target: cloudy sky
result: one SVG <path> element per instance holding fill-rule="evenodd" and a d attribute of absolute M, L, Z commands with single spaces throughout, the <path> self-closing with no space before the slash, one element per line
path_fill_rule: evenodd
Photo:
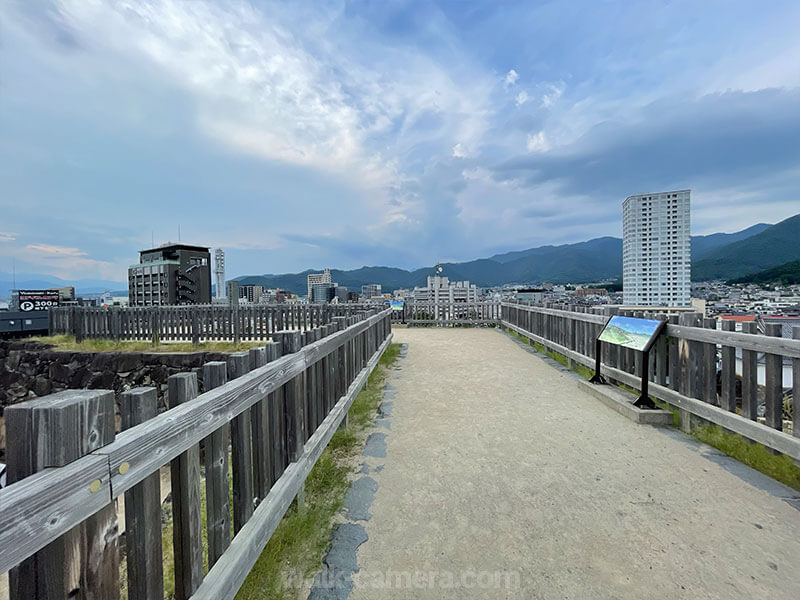
<path fill-rule="evenodd" d="M 621 234 L 620 203 L 629 194 L 675 188 L 693 189 L 693 232 L 735 231 L 760 221 L 776 222 L 800 210 L 800 2 L 719 0 L 538 2 L 397 1 L 311 2 L 128 0 L 2 0 L 0 18 L 0 272 L 16 271 L 122 281 L 140 249 L 180 237 L 183 241 L 226 248 L 230 276 L 367 265 L 419 267 L 441 260 L 465 260 L 503 251 Z"/>

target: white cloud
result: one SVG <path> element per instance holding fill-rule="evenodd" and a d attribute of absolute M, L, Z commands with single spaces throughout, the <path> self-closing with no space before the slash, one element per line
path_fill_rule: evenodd
<path fill-rule="evenodd" d="M 508 71 L 505 77 L 505 86 L 507 87 L 516 83 L 519 78 L 519 74 L 513 69 Z"/>
<path fill-rule="evenodd" d="M 465 151 L 461 143 L 457 143 L 452 149 L 452 156 L 458 158 L 463 158 L 467 156 Z"/>
<path fill-rule="evenodd" d="M 15 234 L 6 232 L 0 232 L 0 242 L 9 242 L 17 240 Z"/>
<path fill-rule="evenodd" d="M 541 103 L 543 108 L 550 108 L 556 103 L 563 93 L 565 89 L 565 85 L 563 81 L 556 84 L 547 84 L 548 91 L 543 94 Z"/>
<path fill-rule="evenodd" d="M 550 149 L 550 145 L 544 132 L 545 131 L 540 131 L 534 134 L 529 134 L 527 141 L 527 150 L 530 152 L 534 152 L 541 153 L 546 152 Z"/>
<path fill-rule="evenodd" d="M 77 248 L 47 244 L 29 244 L 23 247 L 0 247 L 0 256 L 15 257 L 18 267 L 25 264 L 27 269 L 65 279 L 97 278 L 118 281 L 124 279 L 127 265 L 129 261 L 106 261 L 90 258 L 86 252 Z"/>
<path fill-rule="evenodd" d="M 529 98 L 529 96 L 527 92 L 523 90 L 517 95 L 516 100 L 515 99 L 517 105 L 520 106 L 527 102 Z"/>
<path fill-rule="evenodd" d="M 77 248 L 60 246 L 47 244 L 28 244 L 26 248 L 42 254 L 58 257 L 76 257 L 85 256 L 88 254 L 82 251 Z"/>

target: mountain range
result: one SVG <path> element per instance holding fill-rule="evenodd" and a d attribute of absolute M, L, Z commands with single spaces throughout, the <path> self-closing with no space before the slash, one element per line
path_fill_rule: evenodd
<path fill-rule="evenodd" d="M 622 270 L 622 239 L 614 237 L 601 237 L 584 242 L 554 246 L 550 245 L 505 253 L 466 262 L 443 264 L 443 274 L 454 280 L 468 280 L 482 287 L 501 285 L 507 283 L 535 284 L 547 281 L 554 283 L 589 283 L 620 279 Z M 794 242 L 800 238 L 800 214 L 774 225 L 760 223 L 734 233 L 718 233 L 702 236 L 693 236 L 691 240 L 693 280 L 728 279 L 756 272 L 800 257 L 800 245 Z M 380 283 L 385 291 L 424 285 L 427 276 L 433 273 L 433 266 L 411 271 L 389 267 L 364 267 L 353 270 L 330 270 L 333 281 L 359 291 L 361 284 Z M 319 271 L 308 270 L 300 273 L 275 275 L 245 276 L 235 278 L 241 283 L 283 288 L 301 294 L 306 294 L 306 274 Z"/>
<path fill-rule="evenodd" d="M 546 281 L 553 283 L 591 283 L 621 279 L 622 269 L 622 239 L 614 237 L 602 237 L 579 243 L 541 246 L 459 263 L 443 263 L 443 274 L 453 280 L 468 280 L 482 287 L 497 286 L 507 283 L 536 284 Z M 760 223 L 734 233 L 720 233 L 691 237 L 692 259 L 692 279 L 696 281 L 741 278 L 800 258 L 800 214 L 773 225 Z M 332 280 L 355 291 L 365 284 L 380 283 L 385 291 L 424 285 L 427 276 L 433 273 L 433 265 L 411 271 L 392 267 L 364 267 L 352 270 L 331 269 Z M 33 289 L 74 285 L 78 293 L 88 294 L 124 289 L 125 283 L 91 279 L 69 281 L 46 275 L 25 273 L 16 275 L 16 288 Z M 316 270 L 308 270 L 300 273 L 239 276 L 235 278 L 241 283 L 290 290 L 295 293 L 306 294 L 306 276 Z M 0 272 L 0 297 L 8 296 L 12 287 L 12 275 Z"/>
<path fill-rule="evenodd" d="M 727 282 L 731 284 L 747 284 L 751 283 L 760 284 L 772 284 L 791 285 L 800 284 L 800 260 L 796 260 L 749 275 Z"/>
<path fill-rule="evenodd" d="M 48 275 L 32 273 L 18 273 L 14 275 L 10 273 L 0 273 L 0 297 L 9 297 L 12 289 L 45 289 L 74 286 L 77 294 L 93 294 L 102 293 L 107 290 L 111 291 L 125 289 L 127 282 L 112 281 L 96 279 L 66 280 Z M 122 294 L 127 295 L 127 290 Z"/>

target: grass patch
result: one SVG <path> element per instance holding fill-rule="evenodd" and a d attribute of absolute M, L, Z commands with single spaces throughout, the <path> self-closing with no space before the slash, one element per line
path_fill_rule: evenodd
<path fill-rule="evenodd" d="M 773 455 L 763 444 L 753 443 L 738 434 L 726 432 L 720 425 L 704 425 L 693 429 L 692 434 L 698 440 L 716 448 L 739 461 L 751 467 L 796 490 L 800 490 L 800 469 L 788 455 Z"/>
<path fill-rule="evenodd" d="M 236 596 L 237 600 L 273 600 L 297 597 L 303 583 L 298 579 L 312 577 L 320 567 L 322 559 L 328 547 L 334 517 L 341 507 L 350 482 L 352 460 L 364 443 L 364 431 L 372 422 L 382 398 L 382 388 L 388 373 L 388 367 L 394 363 L 400 352 L 400 344 L 389 344 L 368 380 L 367 386 L 358 394 L 350 409 L 348 426 L 336 432 L 307 478 L 305 492 L 305 506 L 300 510 L 294 503 L 287 512 Z M 286 577 L 287 573 L 298 578 Z"/>
<path fill-rule="evenodd" d="M 31 337 L 30 340 L 52 345 L 54 351 L 85 352 L 149 352 L 164 353 L 187 352 L 233 352 L 245 350 L 256 347 L 263 346 L 265 342 L 242 342 L 238 344 L 230 342 L 204 342 L 196 345 L 186 342 L 160 343 L 155 345 L 146 341 L 117 341 L 109 339 L 87 339 L 80 343 L 76 343 L 74 336 L 60 335 L 52 336 Z"/>

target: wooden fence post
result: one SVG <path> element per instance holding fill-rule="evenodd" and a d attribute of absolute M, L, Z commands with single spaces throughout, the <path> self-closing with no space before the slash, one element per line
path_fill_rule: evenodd
<path fill-rule="evenodd" d="M 237 346 L 241 341 L 241 327 L 239 305 L 235 304 L 231 312 L 234 342 Z"/>
<path fill-rule="evenodd" d="M 200 489 L 200 458 L 199 443 L 171 461 L 171 489 L 173 516 L 173 530 L 175 593 L 176 600 L 187 600 L 202 583 L 203 575 L 203 559 L 201 534 Z M 193 399 L 198 395 L 197 377 L 195 373 L 179 373 L 168 378 L 168 398 L 170 408 Z"/>
<path fill-rule="evenodd" d="M 252 459 L 254 501 L 256 505 L 264 499 L 269 490 L 271 482 L 269 482 L 270 474 L 269 419 L 267 400 L 265 399 L 256 403 L 251 409 Z M 262 346 L 248 350 L 251 370 L 265 365 L 268 359 L 267 348 Z"/>
<path fill-rule="evenodd" d="M 721 407 L 725 410 L 731 412 L 735 412 L 736 406 L 736 349 L 732 346 L 722 346 L 721 371 Z M 735 332 L 735 321 L 728 319 L 722 319 L 722 331 Z"/>
<path fill-rule="evenodd" d="M 757 419 L 757 405 L 758 407 L 757 392 L 758 388 L 757 381 L 757 352 L 750 350 L 742 349 L 742 416 L 754 421 Z M 757 334 L 757 326 L 755 322 L 743 322 L 742 327 L 742 333 Z"/>
<path fill-rule="evenodd" d="M 125 533 L 127 562 L 128 600 L 163 600 L 163 576 L 160 483 L 160 474 L 156 471 L 125 493 Z M 142 423 L 157 416 L 157 389 L 150 387 L 141 387 L 122 392 L 120 396 L 120 413 L 123 431 Z"/>
<path fill-rule="evenodd" d="M 229 425 L 226 424 L 204 439 L 204 455 L 206 482 L 207 533 L 208 545 L 208 561 L 209 569 L 215 564 L 229 546 L 231 533 L 230 523 L 229 484 L 229 462 L 228 458 L 230 434 Z M 203 380 L 205 392 L 227 383 L 227 364 L 221 361 L 213 361 L 203 365 Z"/>
<path fill-rule="evenodd" d="M 77 307 L 73 307 L 75 312 L 74 313 L 74 319 L 73 323 L 74 327 L 74 334 L 76 343 L 82 343 L 85 338 L 85 326 L 84 319 L 85 311 L 81 308 Z"/>
<path fill-rule="evenodd" d="M 777 430 L 782 430 L 783 422 L 782 414 L 783 404 L 783 388 L 782 381 L 783 357 L 778 354 L 765 353 L 765 421 L 767 426 Z M 782 337 L 782 325 L 778 323 L 766 323 L 766 335 L 776 337 Z"/>
<path fill-rule="evenodd" d="M 112 442 L 115 436 L 114 418 L 115 414 L 113 390 L 69 390 L 7 407 L 4 413 L 7 431 L 8 481 L 14 483 L 44 469 L 64 466 Z M 108 484 L 98 480 L 92 493 L 109 493 L 109 505 L 51 543 L 11 571 L 9 581 L 12 600 L 46 600 L 63 598 L 118 599 L 120 594 L 117 519 Z"/>
<path fill-rule="evenodd" d="M 800 358 L 794 357 L 792 361 L 793 389 L 792 387 L 792 435 L 795 437 L 800 437 Z M 792 329 L 792 337 L 796 340 L 800 340 L 800 326 L 794 326 Z"/>
<path fill-rule="evenodd" d="M 190 313 L 191 319 L 191 336 L 193 345 L 198 345 L 200 342 L 200 316 L 198 308 L 192 308 Z"/>
<path fill-rule="evenodd" d="M 231 457 L 233 469 L 233 512 L 234 534 L 238 533 L 253 513 L 253 509 L 252 446 L 251 411 L 249 407 L 233 419 L 231 423 L 232 452 Z M 230 379 L 235 379 L 251 371 L 249 352 L 239 352 L 231 355 L 228 360 L 228 370 Z"/>

